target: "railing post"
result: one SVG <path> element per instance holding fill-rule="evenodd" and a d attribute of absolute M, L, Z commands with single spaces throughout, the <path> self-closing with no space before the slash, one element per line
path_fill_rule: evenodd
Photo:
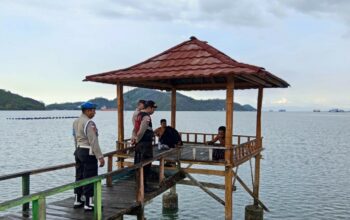
<path fill-rule="evenodd" d="M 46 206 L 45 197 L 40 197 L 39 199 L 35 200 L 33 200 L 32 205 L 32 219 L 35 220 L 45 220 L 46 218 Z"/>
<path fill-rule="evenodd" d="M 108 163 L 107 172 L 111 172 L 112 171 L 113 161 L 113 155 L 109 155 L 108 158 Z M 111 187 L 112 185 L 112 176 L 107 176 L 107 187 Z"/>
<path fill-rule="evenodd" d="M 26 174 L 22 176 L 22 195 L 24 196 L 29 195 L 30 191 L 30 175 L 28 174 Z M 29 203 L 26 203 L 22 205 L 22 209 L 23 213 L 22 215 L 25 217 L 28 217 L 29 215 Z"/>
<path fill-rule="evenodd" d="M 102 218 L 102 195 L 101 180 L 96 181 L 98 182 L 94 182 L 94 219 L 97 220 L 101 220 Z"/>
<path fill-rule="evenodd" d="M 163 182 L 164 178 L 164 158 L 162 158 L 160 159 L 159 170 L 159 184 L 161 184 Z"/>
<path fill-rule="evenodd" d="M 144 180 L 143 167 L 140 167 L 137 173 L 137 179 L 136 177 L 137 183 L 137 198 L 136 198 L 138 202 L 140 202 L 142 205 L 144 201 Z"/>

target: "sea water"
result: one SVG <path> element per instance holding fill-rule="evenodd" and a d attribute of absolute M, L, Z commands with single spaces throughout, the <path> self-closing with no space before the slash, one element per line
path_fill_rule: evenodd
<path fill-rule="evenodd" d="M 271 211 L 264 214 L 265 219 L 298 219 L 302 220 L 337 219 L 350 219 L 350 113 L 276 112 L 263 112 L 262 116 L 263 150 L 263 159 L 261 163 L 260 198 Z M 74 149 L 72 134 L 72 123 L 74 119 L 28 120 L 7 120 L 6 118 L 20 117 L 79 116 L 80 111 L 0 111 L 0 176 L 11 173 L 71 162 L 74 161 L 73 153 Z M 160 195 L 145 206 L 145 213 L 147 219 L 224 219 L 224 207 L 197 187 L 178 185 L 177 190 L 179 201 L 179 210 L 176 214 L 162 213 L 162 200 Z M 225 124 L 225 112 L 177 112 L 177 130 L 187 132 L 202 132 L 215 133 L 218 127 Z M 117 112 L 97 111 L 95 121 L 98 127 L 100 144 L 104 153 L 115 150 L 115 142 L 117 138 Z M 74 169 L 70 168 L 62 170 L 46 173 L 31 176 L 31 192 L 37 192 L 74 181 Z M 234 112 L 234 134 L 255 135 L 256 117 L 256 112 Z M 252 202 L 251 198 L 236 181 L 237 190 L 233 195 L 233 213 L 234 219 L 244 219 L 244 207 Z M 21 178 L 0 181 L 0 202 L 21 196 Z M 250 165 L 248 161 L 240 167 L 238 173 L 248 186 L 252 186 Z M 224 179 L 220 177 L 200 175 L 193 175 L 197 180 L 224 184 Z M 152 117 L 154 127 L 158 127 L 160 119 L 164 118 L 170 121 L 170 112 L 156 112 Z M 125 138 L 130 137 L 132 112 L 126 111 L 124 116 L 125 124 Z M 48 198 L 48 202 L 71 196 L 73 192 L 69 191 Z M 224 199 L 224 191 L 213 189 L 214 193 Z M 99 173 L 106 172 L 106 168 L 99 168 Z M 9 210 L 11 212 L 20 211 L 19 207 Z M 124 219 L 136 219 L 131 216 Z M 0 216 L 7 213 L 0 212 Z"/>

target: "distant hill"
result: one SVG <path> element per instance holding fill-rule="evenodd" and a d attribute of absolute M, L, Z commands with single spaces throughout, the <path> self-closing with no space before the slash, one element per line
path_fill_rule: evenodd
<path fill-rule="evenodd" d="M 154 100 L 158 106 L 158 110 L 170 110 L 171 100 L 171 93 L 167 92 L 162 92 L 154 90 L 138 88 L 130 91 L 124 94 L 124 110 L 134 110 L 139 99 L 150 100 Z M 221 99 L 201 100 L 197 100 L 187 96 L 178 93 L 176 94 L 177 104 L 177 111 L 220 111 L 225 110 L 225 100 Z M 82 102 L 75 102 L 71 103 L 53 104 L 46 106 L 46 109 L 51 110 L 55 109 L 58 110 L 73 110 L 78 109 Z M 116 99 L 110 100 L 103 98 L 96 98 L 94 99 L 88 100 L 97 104 L 99 108 L 104 107 L 109 108 L 117 108 L 116 103 Z M 234 109 L 237 111 L 255 111 L 256 109 L 249 105 L 241 105 L 237 103 L 234 103 Z"/>
<path fill-rule="evenodd" d="M 23 97 L 19 95 L 11 93 L 11 92 L 0 89 L 0 110 L 45 110 L 45 104 L 36 100 L 29 98 Z"/>

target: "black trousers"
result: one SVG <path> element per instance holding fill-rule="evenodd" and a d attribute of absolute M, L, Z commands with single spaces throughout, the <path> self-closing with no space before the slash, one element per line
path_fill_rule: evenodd
<path fill-rule="evenodd" d="M 74 154 L 75 155 L 76 167 L 76 181 L 78 181 L 87 178 L 93 177 L 98 175 L 98 166 L 96 157 L 94 156 L 89 155 L 89 149 L 83 148 L 77 148 Z M 93 184 L 90 184 L 80 187 L 74 189 L 74 193 L 77 194 L 81 195 L 85 195 L 85 197 L 92 197 L 94 194 L 94 189 Z"/>
<path fill-rule="evenodd" d="M 140 142 L 136 144 L 135 149 L 134 164 L 136 164 L 152 158 L 153 158 L 153 146 L 151 141 L 147 142 Z M 144 167 L 144 185 L 147 186 L 147 179 L 149 179 L 151 174 L 151 165 L 152 165 L 151 163 L 145 166 Z"/>

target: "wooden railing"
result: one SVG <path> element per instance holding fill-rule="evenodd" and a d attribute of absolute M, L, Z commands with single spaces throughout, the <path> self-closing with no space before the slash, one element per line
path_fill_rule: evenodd
<path fill-rule="evenodd" d="M 259 142 L 258 139 L 251 140 L 249 141 L 238 145 L 233 148 L 233 160 L 235 165 L 241 164 L 242 163 L 247 160 L 248 160 L 257 153 L 261 151 L 262 150 L 262 146 L 258 144 L 261 143 L 262 143 L 262 137 Z"/>
<path fill-rule="evenodd" d="M 196 160 L 196 149 L 208 149 L 208 155 L 209 161 L 212 161 L 212 153 L 214 149 L 230 150 L 234 151 L 232 153 L 233 157 L 232 160 L 235 165 L 239 164 L 245 161 L 255 155 L 258 151 L 262 149 L 262 146 L 259 146 L 259 142 L 257 141 L 256 136 L 246 135 L 233 135 L 233 148 L 225 148 L 216 144 L 212 145 L 204 145 L 208 141 L 212 140 L 217 134 L 206 133 L 188 132 L 180 132 L 181 137 L 183 142 L 189 144 L 184 147 L 192 148 L 192 156 L 193 154 L 192 160 Z M 124 142 L 124 154 L 130 156 L 130 152 L 134 149 L 131 146 L 129 139 Z M 155 137 L 154 145 L 158 140 Z M 260 142 L 262 144 L 262 138 Z"/>
<path fill-rule="evenodd" d="M 67 163 L 65 164 L 47 167 L 39 169 L 35 169 L 6 175 L 0 176 L 0 181 L 2 181 L 21 177 L 22 179 L 22 196 L 25 196 L 30 194 L 30 176 L 33 175 L 52 171 L 59 170 L 67 168 L 75 167 L 75 163 Z M 112 171 L 113 161 L 113 155 L 117 153 L 117 151 L 113 151 L 103 155 L 103 156 L 108 158 L 107 163 L 107 171 L 110 172 Z M 22 209 L 24 217 L 28 215 L 29 207 L 29 203 L 23 203 Z M 107 185 L 111 187 L 112 181 L 111 177 L 107 177 Z"/>
<path fill-rule="evenodd" d="M 223 150 L 228 151 L 232 150 L 233 160 L 234 166 L 242 163 L 249 159 L 257 153 L 261 151 L 263 147 L 258 143 L 262 143 L 262 138 L 258 141 L 255 136 L 243 135 L 233 135 L 233 148 L 226 148 L 222 146 L 217 145 L 204 145 L 208 141 L 212 140 L 216 134 L 198 133 L 180 132 L 181 136 L 184 143 L 191 144 L 184 147 L 192 148 L 193 160 L 196 160 L 196 149 L 208 149 L 208 157 L 210 162 L 212 159 L 212 153 L 214 149 L 219 149 Z"/>
<path fill-rule="evenodd" d="M 90 184 L 94 184 L 94 207 L 95 205 L 94 214 L 94 219 L 102 219 L 102 205 L 101 182 L 103 179 L 107 179 L 107 186 L 112 184 L 112 177 L 118 174 L 128 173 L 133 170 L 137 170 L 138 174 L 137 183 L 138 188 L 136 201 L 142 204 L 144 200 L 143 171 L 143 167 L 151 162 L 158 160 L 160 161 L 159 178 L 160 182 L 164 180 L 164 158 L 179 150 L 176 148 L 164 152 L 149 160 L 115 171 L 111 171 L 112 167 L 109 167 L 112 162 L 112 158 L 114 154 L 118 153 L 118 151 L 114 151 L 103 155 L 108 158 L 108 171 L 107 173 L 79 181 L 70 183 L 37 193 L 31 194 L 29 189 L 30 183 L 30 175 L 52 171 L 71 167 L 75 166 L 75 163 L 71 163 L 39 169 L 20 172 L 18 173 L 0 176 L 0 181 L 6 180 L 14 178 L 22 177 L 22 189 L 23 197 L 18 198 L 0 203 L 0 211 L 3 211 L 13 207 L 22 205 L 23 215 L 28 217 L 29 211 L 29 203 L 32 202 L 32 219 L 45 219 L 46 207 L 46 197 L 67 191 L 72 189 Z"/>
<path fill-rule="evenodd" d="M 205 143 L 213 139 L 218 134 L 206 133 L 186 132 L 180 132 L 181 138 L 184 143 L 204 144 Z M 255 139 L 256 138 L 255 136 L 243 135 L 233 135 L 233 143 L 234 145 L 238 145 L 245 142 L 249 142 L 251 139 Z"/>

